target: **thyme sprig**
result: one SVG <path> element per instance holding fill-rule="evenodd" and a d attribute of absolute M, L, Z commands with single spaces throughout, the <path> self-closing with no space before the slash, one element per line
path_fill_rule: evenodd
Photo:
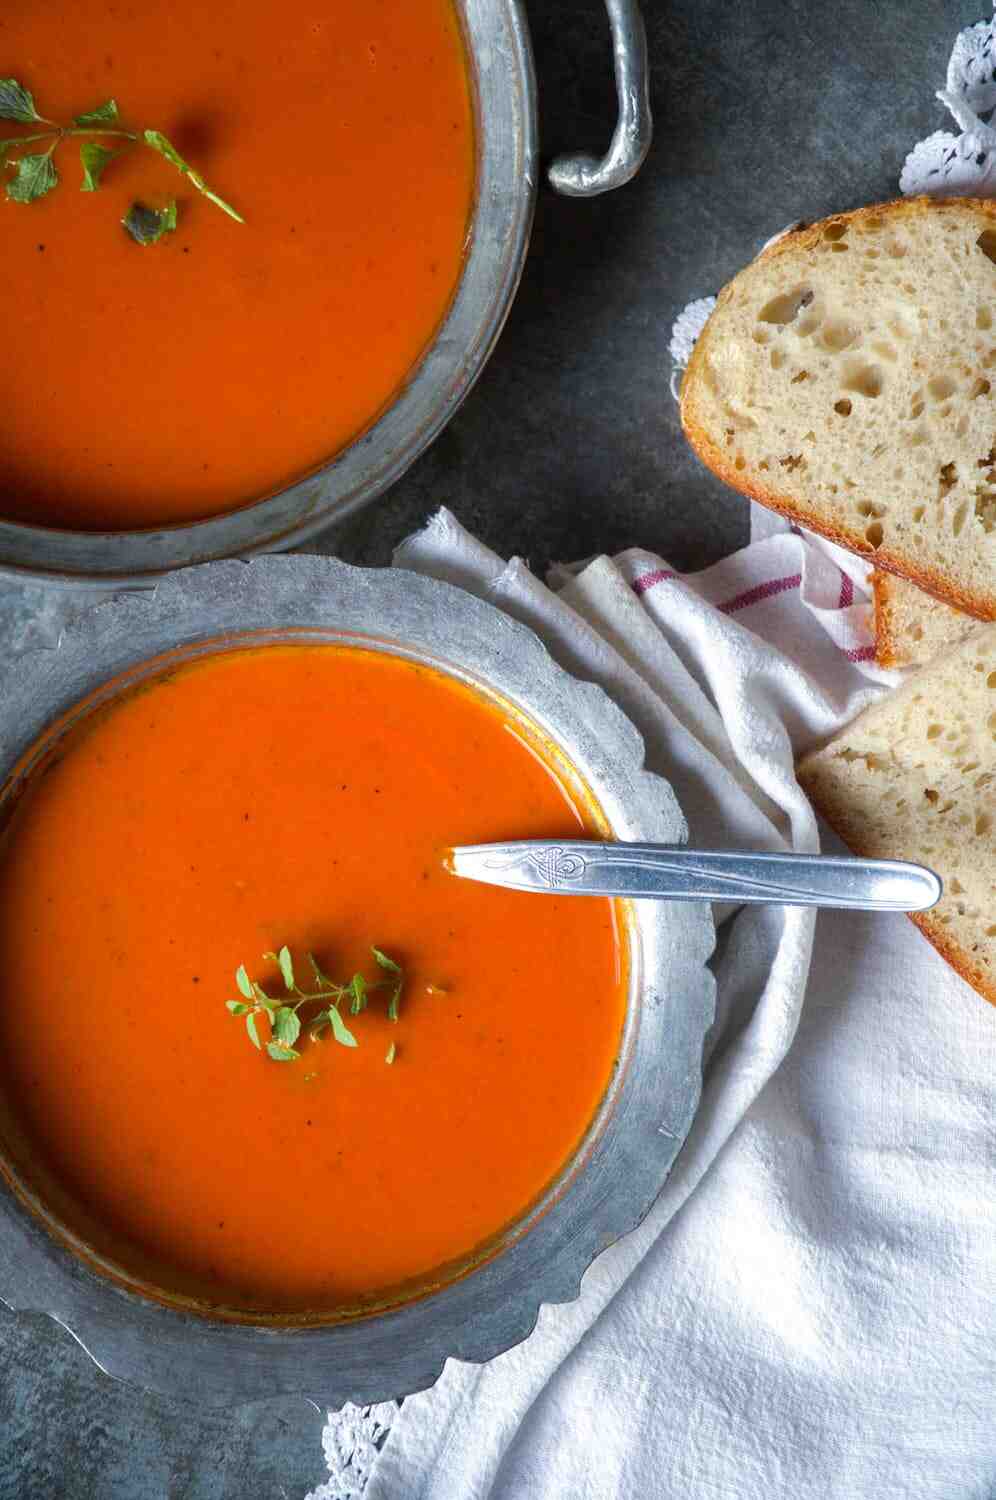
<path fill-rule="evenodd" d="M 305 954 L 313 979 L 313 987 L 305 990 L 298 984 L 291 952 L 285 944 L 277 951 L 262 955 L 277 966 L 286 995 L 276 998 L 250 977 L 245 965 L 240 965 L 234 978 L 242 999 L 225 1002 L 231 1015 L 244 1017 L 249 1039 L 257 1049 L 264 1050 L 257 1023 L 262 1016 L 268 1021 L 271 1033 L 264 1049 L 273 1061 L 294 1062 L 302 1056 L 296 1046 L 304 1031 L 315 1042 L 330 1032 L 334 1040 L 344 1047 L 355 1048 L 358 1041 L 343 1017 L 344 1006 L 353 1018 L 368 1008 L 370 996 L 379 990 L 388 992 L 387 1016 L 397 1023 L 405 981 L 403 968 L 375 945 L 371 951 L 383 977 L 371 982 L 359 971 L 346 983 L 337 983 L 324 972 L 311 952 Z M 393 1043 L 384 1061 L 392 1064 L 397 1051 Z"/>

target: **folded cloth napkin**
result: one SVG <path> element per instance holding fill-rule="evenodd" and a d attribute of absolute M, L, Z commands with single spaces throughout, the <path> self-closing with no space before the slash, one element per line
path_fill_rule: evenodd
<path fill-rule="evenodd" d="M 331 1415 L 325 1441 L 331 1474 L 314 1499 L 364 1493 L 369 1500 L 754 1500 L 860 1500 L 890 1496 L 963 1500 L 996 1494 L 996 1449 L 989 1409 L 994 1370 L 996 1267 L 996 1013 L 958 979 L 903 917 L 745 908 L 722 924 L 716 962 L 720 1006 L 705 1061 L 702 1107 L 669 1182 L 645 1224 L 593 1264 L 576 1303 L 544 1309 L 531 1339 L 481 1368 L 450 1360 L 437 1386 L 402 1403 Z M 793 753 L 835 730 L 892 680 L 874 667 L 863 573 L 843 574 L 831 554 L 796 532 L 771 535 L 704 573 L 684 578 L 642 550 L 555 573 L 548 589 L 519 561 L 503 563 L 443 512 L 398 551 L 398 566 L 454 581 L 531 625 L 565 667 L 604 686 L 644 733 L 648 764 L 675 785 L 695 844 L 809 850 L 819 847 L 815 819 L 793 776 Z"/>

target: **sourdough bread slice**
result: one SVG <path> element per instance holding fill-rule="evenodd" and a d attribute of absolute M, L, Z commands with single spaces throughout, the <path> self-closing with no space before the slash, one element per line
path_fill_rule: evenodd
<path fill-rule="evenodd" d="M 872 581 L 875 613 L 876 659 L 879 665 L 890 668 L 924 665 L 964 638 L 980 622 L 924 592 L 906 579 L 874 569 Z"/>
<path fill-rule="evenodd" d="M 746 494 L 913 581 L 953 605 L 984 618 L 996 613 L 996 202 L 920 198 L 875 206 L 796 230 L 776 241 L 726 287 L 695 347 L 681 390 L 682 422 L 691 444 L 710 469 Z"/>
<path fill-rule="evenodd" d="M 991 1002 L 996 1003 L 996 625 L 988 624 L 863 713 L 824 748 L 805 757 L 797 768 L 799 780 L 819 811 L 855 853 L 871 857 L 908 859 L 928 865 L 942 877 L 945 893 L 936 908 L 911 918 L 959 973 Z"/>

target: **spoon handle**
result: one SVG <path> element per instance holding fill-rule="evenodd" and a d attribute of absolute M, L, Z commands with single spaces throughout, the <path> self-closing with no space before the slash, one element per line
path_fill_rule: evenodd
<path fill-rule="evenodd" d="M 939 876 L 922 866 L 905 862 L 822 855 L 722 852 L 646 843 L 602 843 L 591 841 L 520 841 L 511 843 L 458 846 L 451 851 L 450 869 L 458 876 L 514 889 L 568 895 L 590 895 L 685 901 L 711 901 L 827 907 L 906 912 L 924 910 L 936 904 L 943 890 Z"/>

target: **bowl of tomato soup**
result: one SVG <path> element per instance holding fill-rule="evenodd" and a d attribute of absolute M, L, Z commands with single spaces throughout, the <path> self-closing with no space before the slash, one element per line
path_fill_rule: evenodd
<path fill-rule="evenodd" d="M 403 1395 L 432 1383 L 448 1356 L 484 1361 L 526 1336 L 542 1303 L 572 1298 L 591 1259 L 641 1220 L 666 1180 L 698 1101 L 702 1043 L 712 1012 L 709 909 L 521 894 L 459 880 L 449 873 L 445 853 L 455 842 L 537 837 L 682 839 L 685 827 L 669 786 L 643 769 L 640 737 L 600 690 L 569 677 L 528 630 L 467 593 L 431 580 L 306 557 L 206 564 L 89 613 L 54 651 L 39 652 L 1 685 L 0 926 L 6 956 L 0 1013 L 0 1297 L 14 1309 L 44 1310 L 69 1327 L 104 1369 L 155 1389 L 221 1402 L 296 1391 L 333 1405 Z"/>
<path fill-rule="evenodd" d="M 125 9 L 102 0 L 48 6 L 17 0 L 3 12 L 0 70 L 21 92 L 0 102 L 0 135 L 15 142 L 0 159 L 3 268 L 15 298 L 5 328 L 5 422 L 0 454 L 0 567 L 73 583 L 136 581 L 180 565 L 288 547 L 384 491 L 437 435 L 477 378 L 503 324 L 526 254 L 537 174 L 536 90 L 527 26 L 519 0 L 298 0 L 277 7 L 262 0 L 155 0 Z M 123 226 L 137 205 L 158 224 L 153 241 L 140 243 Z M 623 55 L 641 50 L 628 32 Z"/>

